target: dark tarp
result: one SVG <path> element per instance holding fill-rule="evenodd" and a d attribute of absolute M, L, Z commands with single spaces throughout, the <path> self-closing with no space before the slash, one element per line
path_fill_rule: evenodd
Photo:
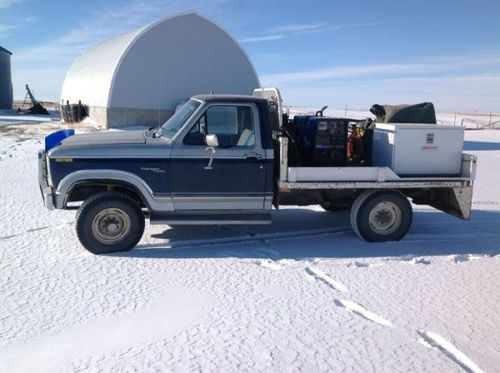
<path fill-rule="evenodd" d="M 27 114 L 46 115 L 50 115 L 48 111 L 39 103 L 36 103 L 36 104 L 29 108 L 26 112 Z"/>
<path fill-rule="evenodd" d="M 429 102 L 412 105 L 374 105 L 370 108 L 370 112 L 376 116 L 377 122 L 382 123 L 414 123 L 435 124 L 437 123 L 434 106 Z"/>

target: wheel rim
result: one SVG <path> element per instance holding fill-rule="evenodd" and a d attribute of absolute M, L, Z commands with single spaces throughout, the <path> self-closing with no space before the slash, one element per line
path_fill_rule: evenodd
<path fill-rule="evenodd" d="M 106 244 L 113 244 L 120 241 L 130 232 L 131 224 L 130 217 L 123 210 L 116 208 L 108 208 L 99 212 L 94 218 L 92 222 L 92 230 L 95 238 L 100 242 Z"/>
<path fill-rule="evenodd" d="M 391 202 L 385 201 L 379 203 L 370 211 L 369 218 L 369 224 L 371 228 L 379 234 L 384 235 L 388 235 L 393 233 L 397 230 L 401 223 L 402 216 L 401 211 L 397 205 Z"/>

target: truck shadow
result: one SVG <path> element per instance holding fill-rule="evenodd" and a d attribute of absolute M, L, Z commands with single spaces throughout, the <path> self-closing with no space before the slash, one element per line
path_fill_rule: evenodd
<path fill-rule="evenodd" d="M 273 225 L 263 226 L 184 226 L 170 227 L 161 233 L 151 236 L 158 240 L 165 240 L 165 243 L 139 245 L 136 249 L 128 252 L 109 254 L 111 256 L 143 258 L 174 259 L 195 258 L 226 258 L 230 257 L 264 259 L 350 258 L 398 257 L 411 255 L 422 256 L 469 254 L 500 254 L 500 212 L 494 211 L 475 210 L 469 223 L 432 209 L 415 211 L 412 228 L 406 237 L 399 242 L 367 243 L 358 238 L 351 230 L 348 213 L 331 213 L 312 209 L 294 208 L 273 212 Z"/>
<path fill-rule="evenodd" d="M 464 151 L 491 151 L 500 150 L 500 142 L 493 142 L 473 141 L 464 141 Z"/>

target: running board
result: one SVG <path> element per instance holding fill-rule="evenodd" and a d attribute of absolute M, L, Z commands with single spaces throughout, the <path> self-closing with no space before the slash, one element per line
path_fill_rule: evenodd
<path fill-rule="evenodd" d="M 271 214 L 267 212 L 255 213 L 246 213 L 242 212 L 228 213 L 212 213 L 180 212 L 175 213 L 150 213 L 150 224 L 155 225 L 160 224 L 191 225 L 258 225 L 271 224 Z"/>

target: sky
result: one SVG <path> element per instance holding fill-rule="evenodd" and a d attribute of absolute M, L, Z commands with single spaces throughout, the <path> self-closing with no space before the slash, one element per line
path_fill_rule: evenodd
<path fill-rule="evenodd" d="M 82 1 L 0 0 L 0 46 L 12 51 L 12 69 L 15 99 L 23 99 L 25 94 L 24 84 L 28 83 L 39 100 L 58 101 L 65 74 L 75 58 L 91 46 L 105 39 L 143 26 L 167 15 L 194 10 L 215 21 L 238 40 L 254 64 L 262 85 L 278 87 L 282 93 L 285 104 L 297 106 L 328 106 L 335 108 L 367 109 L 373 104 L 394 104 L 433 101 L 438 111 L 461 112 L 500 112 L 500 0 L 408 0 L 400 1 L 325 0 L 321 1 L 269 0 L 90 0 Z"/>

